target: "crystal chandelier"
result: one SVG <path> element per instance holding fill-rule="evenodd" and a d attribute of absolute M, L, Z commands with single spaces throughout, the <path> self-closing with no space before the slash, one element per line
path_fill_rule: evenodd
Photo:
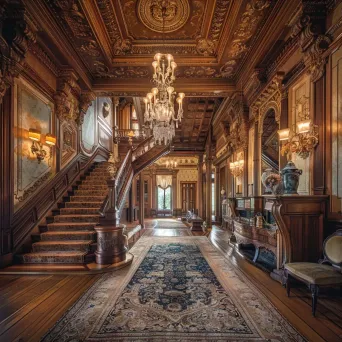
<path fill-rule="evenodd" d="M 181 121 L 183 114 L 182 102 L 185 96 L 185 93 L 179 93 L 176 101 L 178 104 L 178 110 L 176 115 L 174 100 L 175 102 L 176 94 L 172 84 L 175 80 L 175 70 L 177 66 L 172 55 L 157 53 L 154 57 L 152 65 L 154 69 L 153 80 L 156 86 L 151 90 L 144 99 L 145 107 L 144 122 L 153 130 L 153 134 L 157 144 L 161 144 L 162 142 L 166 145 L 170 143 L 175 135 L 175 124 L 178 128 L 178 121 Z M 165 19 L 167 15 L 167 5 L 163 1 L 162 3 L 163 35 L 164 33 L 164 29 Z"/>
<path fill-rule="evenodd" d="M 176 94 L 172 85 L 173 81 L 175 80 L 174 71 L 177 66 L 173 59 L 173 56 L 169 54 L 161 54 L 159 53 L 155 55 L 152 65 L 154 69 L 153 81 L 154 81 L 157 87 L 152 88 L 150 93 L 144 98 L 145 108 L 144 120 L 153 130 L 153 134 L 155 139 L 158 144 L 164 143 L 165 145 L 170 143 L 175 134 L 175 123 L 178 128 L 178 121 L 181 121 L 183 114 L 183 109 L 182 102 L 185 96 L 185 93 L 179 93 L 176 100 L 178 104 L 178 110 L 176 115 L 174 101 Z"/>

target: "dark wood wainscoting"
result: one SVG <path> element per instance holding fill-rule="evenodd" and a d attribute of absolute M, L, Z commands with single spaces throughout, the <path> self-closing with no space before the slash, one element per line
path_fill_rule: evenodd
<path fill-rule="evenodd" d="M 87 170 L 97 157 L 108 158 L 108 151 L 100 146 L 90 157 L 86 156 L 81 153 L 74 158 L 67 167 L 60 171 L 47 183 L 21 208 L 17 212 L 13 213 L 13 206 L 8 212 L 8 218 L 5 214 L 1 219 L 3 225 L 5 220 L 7 225 L 6 236 L 3 233 L 0 238 L 3 245 L 5 239 L 10 237 L 11 245 L 8 250 L 2 249 L 5 253 L 0 256 L 0 267 L 4 267 L 12 262 L 12 255 L 18 251 L 28 238 L 32 231 L 53 207 L 74 182 L 79 177 Z M 7 203 L 11 203 L 11 197 L 8 193 L 7 196 L 1 198 L 2 204 Z M 5 229 L 2 229 L 2 234 Z"/>

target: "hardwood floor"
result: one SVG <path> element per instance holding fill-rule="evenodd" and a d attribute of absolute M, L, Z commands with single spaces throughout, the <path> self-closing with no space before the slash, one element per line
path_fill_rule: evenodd
<path fill-rule="evenodd" d="M 291 289 L 291 295 L 289 299 L 286 295 L 286 291 L 278 282 L 274 280 L 265 272 L 255 266 L 244 258 L 234 249 L 228 243 L 229 235 L 226 231 L 214 226 L 209 238 L 213 244 L 223 252 L 228 259 L 250 278 L 260 291 L 266 295 L 277 308 L 290 322 L 295 327 L 310 341 L 342 341 L 342 298 L 336 289 L 328 288 L 322 290 L 318 302 L 316 318 L 311 315 L 311 293 L 303 286 Z"/>
<path fill-rule="evenodd" d="M 98 280 L 101 275 L 78 276 L 56 275 L 26 276 L 18 276 L 0 275 L 0 342 L 15 341 L 19 342 L 37 341 L 61 318 L 63 314 L 92 284 Z M 285 289 L 278 283 L 269 277 L 269 275 L 244 259 L 240 254 L 228 245 L 228 233 L 214 226 L 209 238 L 213 244 L 223 252 L 225 256 L 250 278 L 260 291 L 264 293 L 283 315 L 310 341 L 342 341 L 342 299 L 339 295 L 338 289 L 327 289 L 323 291 L 319 300 L 316 319 L 311 316 L 311 295 L 304 287 L 294 288 L 291 297 L 287 298 Z M 189 229 L 155 229 L 152 220 L 146 220 L 147 228 L 145 234 L 149 236 L 178 236 L 201 235 L 204 233 L 198 232 L 191 233 Z"/>

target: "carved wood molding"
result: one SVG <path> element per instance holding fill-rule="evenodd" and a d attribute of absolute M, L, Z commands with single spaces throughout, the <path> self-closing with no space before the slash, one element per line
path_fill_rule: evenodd
<path fill-rule="evenodd" d="M 215 119 L 214 124 L 220 126 L 220 131 L 223 131 L 225 142 L 225 146 L 218 151 L 217 150 L 216 159 L 218 158 L 221 160 L 223 155 L 228 156 L 238 150 L 246 150 L 248 145 L 248 131 L 249 127 L 248 120 L 248 109 L 244 103 L 243 92 L 235 92 L 227 102 L 222 106 L 223 110 L 220 111 L 219 116 Z"/>
<path fill-rule="evenodd" d="M 279 122 L 281 113 L 282 86 L 282 81 L 285 73 L 277 73 L 275 77 L 271 80 L 259 95 L 253 102 L 251 106 L 251 119 L 261 122 L 259 126 L 259 133 L 262 126 L 262 122 L 264 117 L 269 109 L 273 109 L 275 112 L 275 118 L 277 122 Z"/>
<path fill-rule="evenodd" d="M 23 63 L 30 44 L 34 44 L 36 41 L 36 34 L 37 28 L 27 14 L 23 3 L 19 0 L 11 2 L 5 0 L 0 5 L 0 28 L 1 32 L 0 39 L 0 104 L 6 91 L 13 84 L 14 78 L 18 77 L 22 72 L 23 68 L 22 63 Z"/>
<path fill-rule="evenodd" d="M 326 1 L 304 1 L 302 4 L 297 21 L 292 29 L 292 37 L 298 36 L 301 49 L 304 56 L 304 62 L 311 76 L 313 82 L 315 82 L 324 75 L 325 70 L 325 66 L 328 60 L 324 55 L 324 53 L 332 42 L 332 37 L 325 32 L 325 25 L 327 9 Z"/>
<path fill-rule="evenodd" d="M 65 121 L 75 121 L 78 125 L 82 125 L 85 115 L 91 103 L 95 98 L 95 93 L 88 91 L 84 91 L 82 92 L 81 88 L 77 82 L 78 81 L 78 77 L 75 72 L 71 69 L 65 69 L 60 72 L 60 76 L 57 80 L 57 91 L 54 96 L 56 107 L 56 114 L 61 122 Z"/>

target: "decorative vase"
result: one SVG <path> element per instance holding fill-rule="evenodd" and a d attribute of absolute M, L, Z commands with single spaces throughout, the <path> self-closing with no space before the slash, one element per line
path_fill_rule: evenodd
<path fill-rule="evenodd" d="M 265 188 L 265 194 L 269 194 L 273 192 L 272 191 L 271 187 L 268 186 L 265 182 L 265 181 L 270 174 L 272 173 L 272 169 L 270 168 L 269 168 L 265 169 L 265 170 L 261 176 L 261 181 L 263 185 Z"/>
<path fill-rule="evenodd" d="M 299 182 L 299 178 L 302 173 L 302 170 L 298 169 L 292 161 L 289 161 L 286 166 L 285 166 L 281 172 L 284 188 L 284 194 L 287 195 L 298 195 L 297 188 L 298 190 Z"/>

